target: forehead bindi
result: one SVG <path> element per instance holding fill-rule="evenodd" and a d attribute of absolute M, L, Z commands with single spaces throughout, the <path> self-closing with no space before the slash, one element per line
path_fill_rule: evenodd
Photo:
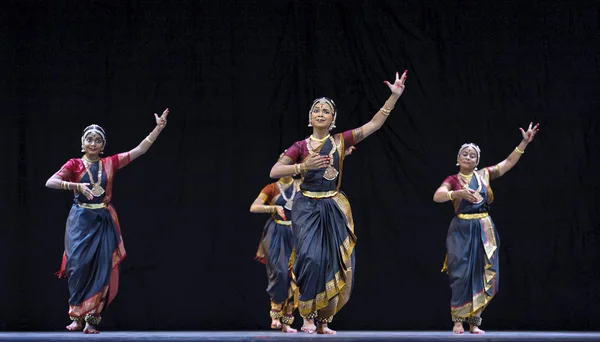
<path fill-rule="evenodd" d="M 86 141 L 87 139 L 94 140 L 101 140 L 101 141 L 103 140 L 101 136 L 99 134 L 95 133 L 91 133 L 87 135 L 86 136 Z"/>
<path fill-rule="evenodd" d="M 322 111 L 327 110 L 331 112 L 332 110 L 329 104 L 325 103 L 317 103 L 314 108 L 317 109 L 324 110 Z"/>
<path fill-rule="evenodd" d="M 463 150 L 463 154 L 468 155 L 474 155 L 476 156 L 477 154 L 475 150 L 469 147 L 470 148 L 466 148 Z"/>

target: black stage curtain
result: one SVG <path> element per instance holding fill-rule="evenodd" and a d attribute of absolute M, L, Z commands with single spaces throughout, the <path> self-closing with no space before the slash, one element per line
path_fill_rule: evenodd
<path fill-rule="evenodd" d="M 266 216 L 249 214 L 249 206 L 269 179 L 269 169 L 283 150 L 310 133 L 307 125 L 309 105 L 317 96 L 329 96 L 339 105 L 338 132 L 363 125 L 381 107 L 390 93 L 383 80 L 392 80 L 396 71 L 408 70 L 407 89 L 383 128 L 363 143 L 345 163 L 343 188 L 352 203 L 358 236 L 356 282 L 353 297 L 331 325 L 338 329 L 450 329 L 449 289 L 446 275 L 440 272 L 445 253 L 445 235 L 453 214 L 450 204 L 433 204 L 432 195 L 445 177 L 456 172 L 456 152 L 463 142 L 475 142 L 482 148 L 481 167 L 501 162 L 522 139 L 518 128 L 539 121 L 542 129 L 514 170 L 492 184 L 497 198 L 491 212 L 501 236 L 501 290 L 483 315 L 486 329 L 600 329 L 599 268 L 600 247 L 599 222 L 599 144 L 600 4 L 590 1 L 307 1 L 154 1 L 10 1 L 1 11 L 2 73 L 1 81 L 3 110 L 0 139 L 3 149 L 1 184 L 3 219 L 0 280 L 1 321 L 7 329 L 61 330 L 67 322 L 67 281 L 54 278 L 62 256 L 65 219 L 72 199 L 69 193 L 44 188 L 45 181 L 70 158 L 79 156 L 81 129 L 94 122 L 107 129 L 107 154 L 126 151 L 137 145 L 154 127 L 153 113 L 170 107 L 169 125 L 148 153 L 117 174 L 113 199 L 118 211 L 128 256 L 122 266 L 120 293 L 104 315 L 104 329 L 265 329 L 269 323 L 265 268 L 253 260 Z"/>

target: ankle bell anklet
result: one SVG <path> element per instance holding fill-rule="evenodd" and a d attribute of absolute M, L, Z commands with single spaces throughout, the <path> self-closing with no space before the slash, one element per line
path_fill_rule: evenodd
<path fill-rule="evenodd" d="M 95 326 L 99 325 L 102 319 L 101 316 L 98 316 L 86 315 L 85 318 L 86 323 L 91 324 L 89 325 Z"/>
<path fill-rule="evenodd" d="M 280 319 L 282 316 L 281 311 L 279 310 L 270 310 L 270 317 L 273 319 Z"/>
<path fill-rule="evenodd" d="M 281 316 L 280 320 L 282 324 L 291 325 L 294 321 L 294 316 L 291 314 L 286 314 Z"/>
<path fill-rule="evenodd" d="M 455 323 L 462 323 L 468 320 L 467 319 L 467 318 L 460 317 L 456 316 L 452 316 L 452 321 Z"/>
<path fill-rule="evenodd" d="M 315 319 L 318 315 L 319 314 L 315 311 L 313 312 L 311 312 L 305 316 L 302 316 L 303 318 L 308 319 Z"/>
<path fill-rule="evenodd" d="M 316 320 L 319 324 L 327 324 L 332 322 L 333 318 L 333 316 L 328 316 L 330 317 L 317 317 Z"/>
<path fill-rule="evenodd" d="M 477 327 L 481 325 L 482 323 L 482 319 L 481 317 L 471 316 L 473 317 L 469 317 L 468 322 L 473 326 Z"/>

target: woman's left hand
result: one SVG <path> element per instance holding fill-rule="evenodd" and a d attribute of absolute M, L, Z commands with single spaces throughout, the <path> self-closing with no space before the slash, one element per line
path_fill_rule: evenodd
<path fill-rule="evenodd" d="M 407 76 L 407 71 L 406 69 L 400 78 L 399 79 L 399 74 L 400 73 L 396 72 L 396 77 L 394 83 L 392 84 L 386 80 L 386 81 L 383 82 L 389 87 L 392 92 L 393 93 L 399 96 L 402 95 L 403 92 L 405 88 L 405 83 Z"/>
<path fill-rule="evenodd" d="M 525 131 L 521 128 L 519 128 L 522 134 L 523 138 L 523 139 L 526 143 L 530 143 L 532 141 L 539 130 L 539 123 L 532 127 L 532 122 L 530 122 L 530 124 L 527 130 L 528 131 Z"/>
<path fill-rule="evenodd" d="M 161 131 L 166 127 L 167 123 L 167 118 L 169 111 L 169 110 L 167 107 L 160 117 L 155 113 L 154 114 L 156 121 L 157 126 Z"/>
<path fill-rule="evenodd" d="M 352 154 L 353 151 L 357 149 L 353 146 L 350 147 L 345 150 L 344 158 L 345 157 L 346 157 Z"/>

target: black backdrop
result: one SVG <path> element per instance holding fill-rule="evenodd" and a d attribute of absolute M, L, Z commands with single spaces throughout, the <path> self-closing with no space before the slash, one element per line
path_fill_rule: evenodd
<path fill-rule="evenodd" d="M 248 207 L 269 179 L 269 169 L 283 149 L 310 133 L 306 125 L 309 103 L 317 96 L 329 96 L 338 103 L 338 130 L 355 128 L 368 120 L 389 95 L 384 79 L 392 80 L 395 71 L 409 70 L 406 91 L 383 128 L 359 146 L 346 163 L 343 186 L 353 206 L 358 236 L 356 286 L 351 300 L 335 319 L 337 329 L 449 329 L 449 290 L 446 276 L 440 272 L 451 205 L 432 203 L 433 192 L 446 176 L 456 172 L 455 157 L 461 143 L 474 141 L 482 147 L 482 166 L 501 162 L 521 140 L 518 127 L 539 120 L 542 129 L 515 169 L 492 184 L 497 197 L 492 213 L 502 238 L 500 292 L 483 315 L 487 329 L 600 329 L 600 300 L 598 296 L 599 220 L 598 133 L 600 50 L 600 5 L 591 1 L 382 1 L 127 1 L 9 1 L 0 13 L 2 124 L 2 223 L 0 290 L 0 319 L 6 329 L 61 329 L 67 321 L 67 283 L 52 276 L 60 265 L 65 221 L 71 199 L 68 193 L 44 188 L 45 180 L 67 160 L 78 155 L 81 128 L 96 122 L 108 131 L 108 154 L 133 148 L 154 127 L 153 113 L 170 107 L 169 125 L 148 153 L 117 174 L 114 197 L 129 257 L 122 264 L 120 293 L 104 316 L 105 329 L 264 329 L 269 324 L 265 269 L 252 260 L 266 216 L 249 214 Z"/>

